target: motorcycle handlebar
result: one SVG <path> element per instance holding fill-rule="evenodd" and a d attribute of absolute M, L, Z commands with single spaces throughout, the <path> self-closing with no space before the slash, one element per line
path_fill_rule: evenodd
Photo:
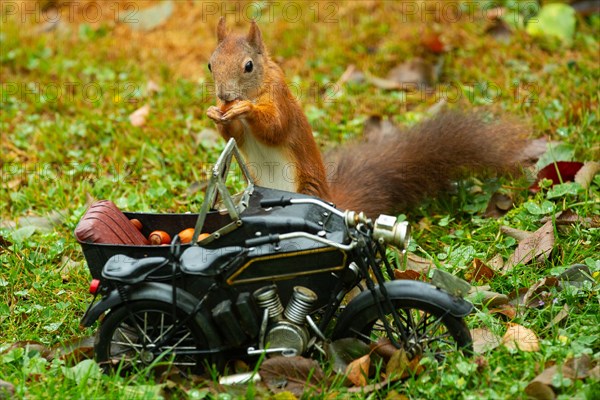
<path fill-rule="evenodd" d="M 291 198 L 282 196 L 281 198 L 265 199 L 260 201 L 260 203 L 261 207 L 266 208 L 279 206 L 284 207 L 292 204 Z"/>
<path fill-rule="evenodd" d="M 266 244 L 278 242 L 280 239 L 280 235 L 278 234 L 270 234 L 272 235 L 263 236 L 250 239 L 246 240 L 245 243 L 246 247 L 254 247 Z"/>

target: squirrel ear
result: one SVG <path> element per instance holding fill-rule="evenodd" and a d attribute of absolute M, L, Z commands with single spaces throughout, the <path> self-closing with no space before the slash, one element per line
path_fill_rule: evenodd
<path fill-rule="evenodd" d="M 258 53 L 262 53 L 263 51 L 264 44 L 263 44 L 261 32 L 258 26 L 254 20 L 252 20 L 249 32 L 247 38 L 248 43 L 254 48 L 256 49 Z"/>
<path fill-rule="evenodd" d="M 217 32 L 218 43 L 220 43 L 224 40 L 227 35 L 226 20 L 224 16 L 221 16 L 218 23 Z"/>

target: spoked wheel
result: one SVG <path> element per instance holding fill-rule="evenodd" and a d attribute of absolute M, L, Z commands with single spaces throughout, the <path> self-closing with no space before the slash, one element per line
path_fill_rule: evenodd
<path fill-rule="evenodd" d="M 122 370 L 140 369 L 154 364 L 167 362 L 183 370 L 197 370 L 201 363 L 202 358 L 192 352 L 198 350 L 206 350 L 207 346 L 205 338 L 192 318 L 183 325 L 175 324 L 178 317 L 181 321 L 187 316 L 182 311 L 178 311 L 177 319 L 173 314 L 173 308 L 171 304 L 157 301 L 146 300 L 132 303 L 118 308 L 110 312 L 103 321 L 96 337 L 95 351 L 97 361 L 107 369 L 118 367 Z"/>
<path fill-rule="evenodd" d="M 463 319 L 452 316 L 447 311 L 422 301 L 412 300 L 392 300 L 398 317 L 398 322 L 408 334 L 408 340 L 403 341 L 400 334 L 400 330 L 393 317 L 391 312 L 385 314 L 385 318 L 391 330 L 393 340 L 405 349 L 409 358 L 420 357 L 427 355 L 431 355 L 440 360 L 444 359 L 446 355 L 458 351 L 462 351 L 466 354 L 470 354 L 472 350 L 472 341 L 470 333 Z M 379 318 L 377 308 L 373 306 L 355 318 L 355 321 L 350 328 L 350 334 L 369 342 L 374 342 L 381 338 L 388 337 L 384 322 Z"/>

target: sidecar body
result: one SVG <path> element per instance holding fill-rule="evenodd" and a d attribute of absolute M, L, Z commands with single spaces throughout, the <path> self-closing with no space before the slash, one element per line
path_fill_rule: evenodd
<path fill-rule="evenodd" d="M 305 284 L 317 292 L 320 305 L 330 301 L 331 289 L 348 263 L 348 255 L 343 251 L 309 239 L 295 239 L 248 248 L 244 243 L 249 239 L 268 235 L 302 231 L 341 243 L 348 240 L 343 218 L 327 211 L 315 204 L 300 204 L 292 206 L 264 208 L 260 204 L 262 200 L 278 198 L 310 199 L 310 196 L 255 186 L 249 173 L 245 168 L 234 142 L 230 142 L 215 165 L 200 212 L 183 214 L 167 214 L 124 212 L 128 219 L 138 219 L 142 224 L 142 234 L 147 237 L 152 230 L 162 230 L 174 237 L 184 229 L 195 227 L 194 243 L 199 233 L 203 232 L 211 234 L 194 246 L 187 244 L 179 245 L 176 254 L 189 265 L 184 265 L 185 277 L 180 272 L 174 277 L 171 263 L 150 274 L 146 281 L 167 281 L 172 282 L 198 297 L 207 290 L 212 281 L 206 278 L 223 272 L 227 286 L 234 287 L 237 292 L 249 292 L 273 282 L 279 286 L 283 301 L 287 301 L 287 294 L 292 292 L 293 286 Z M 92 277 L 103 281 L 102 270 L 107 261 L 115 255 L 122 255 L 138 259 L 149 257 L 175 258 L 173 245 L 135 245 L 87 242 L 79 240 Z M 227 186 L 227 177 L 234 156 L 237 160 L 241 174 L 246 184 L 242 192 L 232 196 Z M 226 271 L 221 270 L 228 260 L 228 256 L 235 257 L 237 249 L 249 249 L 239 263 Z"/>

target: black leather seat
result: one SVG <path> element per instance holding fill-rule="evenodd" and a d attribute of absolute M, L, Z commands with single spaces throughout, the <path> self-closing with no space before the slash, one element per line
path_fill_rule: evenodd
<path fill-rule="evenodd" d="M 246 248 L 235 246 L 212 249 L 208 249 L 198 246 L 192 246 L 183 252 L 180 258 L 182 272 L 192 275 L 211 276 L 215 276 L 226 268 L 233 267 L 242 263 L 245 259 L 244 255 L 248 252 Z"/>
<path fill-rule="evenodd" d="M 169 260 L 163 257 L 150 257 L 137 259 L 123 255 L 115 255 L 110 258 L 103 267 L 102 274 L 104 278 L 128 284 L 136 284 L 144 280 L 153 272 L 168 264 Z"/>

